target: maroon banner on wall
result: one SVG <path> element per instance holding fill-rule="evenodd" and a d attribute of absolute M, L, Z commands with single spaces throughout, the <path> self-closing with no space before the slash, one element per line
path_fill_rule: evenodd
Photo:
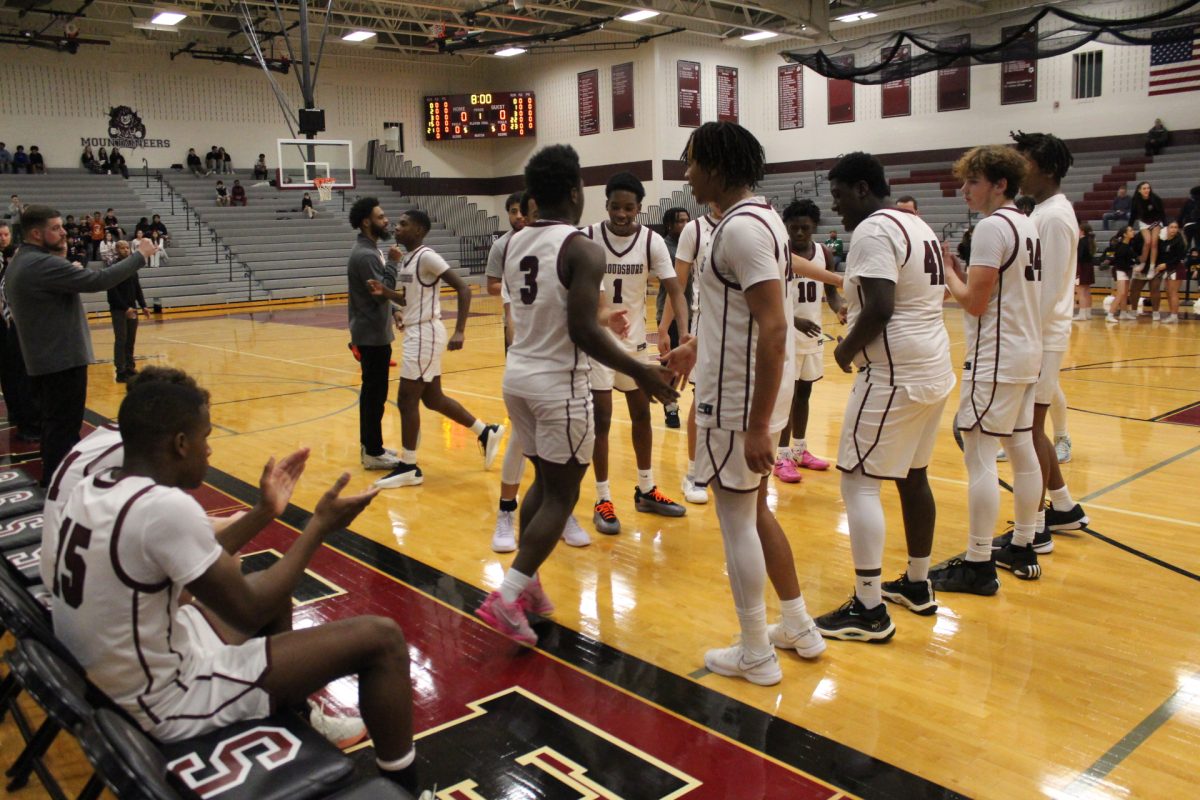
<path fill-rule="evenodd" d="M 828 79 L 828 123 L 833 124 L 853 122 L 855 118 L 855 84 L 850 80 Z M 854 68 L 854 55 L 849 55 L 835 57 L 830 59 L 833 64 L 841 68 Z"/>
<path fill-rule="evenodd" d="M 1027 32 L 1006 49 L 1005 54 L 1006 59 L 1001 66 L 1001 104 L 1011 104 L 1035 102 L 1037 98 L 1037 33 L 1035 29 Z M 1020 31 L 1022 26 L 1002 28 L 1002 38 L 1006 39 Z"/>
<path fill-rule="evenodd" d="M 778 66 L 777 74 L 779 130 L 799 129 L 804 127 L 803 109 L 803 67 L 797 64 Z"/>
<path fill-rule="evenodd" d="M 717 65 L 716 70 L 717 112 L 718 121 L 738 123 L 739 119 L 739 97 L 738 74 L 737 68 Z"/>
<path fill-rule="evenodd" d="M 911 46 L 905 45 L 898 48 L 888 48 L 882 51 L 882 59 L 888 64 L 884 69 L 884 77 L 888 79 L 881 85 L 882 118 L 906 116 L 911 115 L 911 83 L 910 70 Z"/>
<path fill-rule="evenodd" d="M 700 90 L 700 62 L 677 60 L 677 83 L 678 127 L 698 127 L 701 123 Z"/>
<path fill-rule="evenodd" d="M 613 130 L 626 130 L 635 128 L 634 109 L 634 67 L 633 62 L 612 65 L 611 74 L 612 108 Z"/>
<path fill-rule="evenodd" d="M 970 83 L 970 60 L 964 57 L 955 61 L 952 66 L 938 70 L 937 85 L 938 111 L 943 112 L 969 109 L 971 96 Z M 939 47 L 950 50 L 969 47 L 970 43 L 970 35 L 960 35 L 941 40 Z"/>
<path fill-rule="evenodd" d="M 577 84 L 579 115 L 579 135 L 583 136 L 596 134 L 600 133 L 599 96 L 599 89 L 598 70 L 594 69 L 584 72 L 577 73 Z"/>

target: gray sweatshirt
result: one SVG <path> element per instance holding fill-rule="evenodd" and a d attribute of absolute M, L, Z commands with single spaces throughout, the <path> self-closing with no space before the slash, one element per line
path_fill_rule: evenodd
<path fill-rule="evenodd" d="M 390 344 L 394 338 L 391 322 L 390 303 L 386 298 L 371 295 L 367 283 L 368 279 L 374 279 L 394 290 L 399 262 L 385 262 L 376 242 L 360 232 L 348 261 L 348 314 L 351 342 L 357 346 L 380 346 Z"/>

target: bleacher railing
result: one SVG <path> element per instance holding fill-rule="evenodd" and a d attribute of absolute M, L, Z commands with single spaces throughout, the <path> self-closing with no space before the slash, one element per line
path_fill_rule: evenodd
<path fill-rule="evenodd" d="M 443 223 L 455 236 L 473 236 L 490 235 L 496 231 L 499 221 L 495 215 L 490 216 L 474 203 L 468 201 L 464 195 L 407 195 L 416 205 L 430 215 L 434 221 Z M 380 178 L 430 178 L 429 173 L 406 159 L 400 154 L 389 150 L 382 144 L 376 143 L 372 167 L 374 176 Z"/>
<path fill-rule="evenodd" d="M 463 236 L 459 237 L 460 249 L 460 265 L 468 270 L 470 275 L 479 275 L 485 272 L 488 256 L 495 237 L 491 234 L 480 234 L 482 235 Z"/>

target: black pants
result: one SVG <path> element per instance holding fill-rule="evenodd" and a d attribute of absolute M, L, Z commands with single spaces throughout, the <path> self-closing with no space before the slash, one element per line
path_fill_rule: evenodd
<path fill-rule="evenodd" d="M 360 425 L 360 442 L 368 455 L 379 455 L 383 453 L 383 443 L 381 423 L 388 396 L 389 363 L 391 359 L 392 349 L 390 345 L 374 346 L 360 346 L 362 383 L 360 393 L 359 411 Z"/>
<path fill-rule="evenodd" d="M 4 395 L 9 422 L 16 427 L 20 434 L 40 432 L 41 419 L 38 405 L 34 397 L 31 382 L 26 370 L 16 328 L 10 328 L 0 320 L 0 390 Z"/>
<path fill-rule="evenodd" d="M 82 365 L 58 372 L 43 375 L 31 376 L 34 392 L 41 407 L 42 418 L 41 456 L 43 464 L 42 486 L 47 485 L 61 461 L 79 440 L 86 402 L 87 386 L 87 365 Z"/>
<path fill-rule="evenodd" d="M 135 372 L 134 359 L 134 350 L 138 325 L 138 320 L 136 316 L 131 319 L 126 317 L 125 310 L 109 309 L 114 332 L 114 368 L 117 376 L 126 376 L 131 375 Z"/>

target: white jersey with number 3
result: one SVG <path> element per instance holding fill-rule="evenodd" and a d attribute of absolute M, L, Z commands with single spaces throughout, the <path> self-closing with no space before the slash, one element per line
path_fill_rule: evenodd
<path fill-rule="evenodd" d="M 660 280 L 676 277 L 665 240 L 658 234 L 646 226 L 639 226 L 633 235 L 621 238 L 609 231 L 606 223 L 600 222 L 582 229 L 582 233 L 603 247 L 606 262 L 604 288 L 610 304 L 615 310 L 626 309 L 630 326 L 629 335 L 620 343 L 628 349 L 644 349 L 646 345 L 646 301 L 648 277 L 651 273 Z"/>
<path fill-rule="evenodd" d="M 574 345 L 568 334 L 567 315 L 568 286 L 565 280 L 563 253 L 570 240 L 584 235 L 568 223 L 540 219 L 509 238 L 504 259 L 503 291 L 510 306 L 513 329 L 513 341 L 508 351 L 502 391 L 521 397 L 547 400 L 589 396 L 588 376 L 591 366 L 587 355 Z"/>

